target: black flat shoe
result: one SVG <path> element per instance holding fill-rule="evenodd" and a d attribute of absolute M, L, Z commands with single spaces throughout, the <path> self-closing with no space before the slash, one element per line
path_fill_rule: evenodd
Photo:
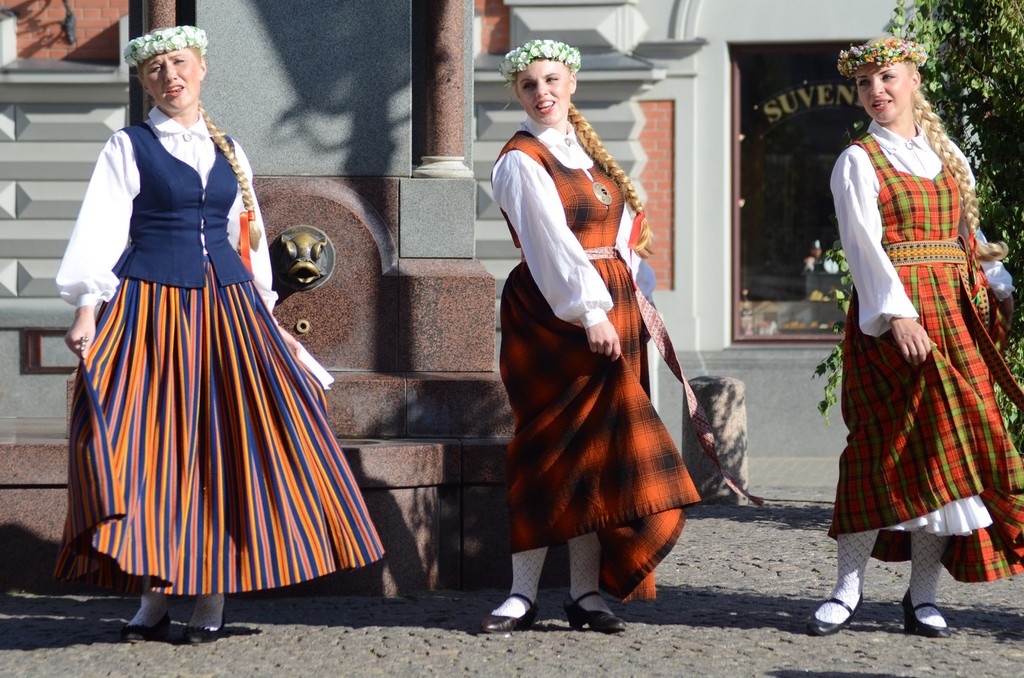
<path fill-rule="evenodd" d="M 914 606 L 911 599 L 909 589 L 902 601 L 902 605 L 904 613 L 904 632 L 908 634 L 912 633 L 920 636 L 932 638 L 947 638 L 951 636 L 950 628 L 937 626 L 925 623 L 919 620 L 916 615 L 917 610 L 928 607 L 935 609 L 941 615 L 941 611 L 936 605 L 929 603 L 924 603 Z"/>
<path fill-rule="evenodd" d="M 192 644 L 196 644 L 207 643 L 215 641 L 223 635 L 224 629 L 224 618 L 222 614 L 222 619 L 220 625 L 214 629 L 203 627 L 186 626 L 183 636 L 183 640 L 187 643 Z"/>
<path fill-rule="evenodd" d="M 590 630 L 611 634 L 624 632 L 626 628 L 625 622 L 607 611 L 587 611 L 579 605 L 580 601 L 588 597 L 600 595 L 596 590 L 582 595 L 573 602 L 569 597 L 563 605 L 570 625 L 574 629 L 580 630 L 585 626 L 589 626 Z"/>
<path fill-rule="evenodd" d="M 834 603 L 844 608 L 849 611 L 849 615 L 844 621 L 837 623 L 824 622 L 813 616 L 807 624 L 806 628 L 809 635 L 816 636 L 828 636 L 834 634 L 850 625 L 854 616 L 859 608 L 862 600 L 862 596 L 856 606 L 851 608 L 844 602 L 837 598 L 831 598 L 824 603 Z"/>
<path fill-rule="evenodd" d="M 489 614 L 485 616 L 480 625 L 480 631 L 484 633 L 507 633 L 518 630 L 528 630 L 533 625 L 539 610 L 537 604 L 520 594 L 511 594 L 510 597 L 518 598 L 527 603 L 528 609 L 522 617 L 517 617 Z"/>
<path fill-rule="evenodd" d="M 135 642 L 159 640 L 166 638 L 170 629 L 171 621 L 168 613 L 166 613 L 154 626 L 147 626 L 139 624 L 128 624 L 123 627 L 120 632 L 121 640 L 127 642 Z"/>

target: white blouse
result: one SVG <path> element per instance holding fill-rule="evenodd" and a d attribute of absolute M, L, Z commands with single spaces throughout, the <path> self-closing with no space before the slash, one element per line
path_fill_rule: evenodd
<path fill-rule="evenodd" d="M 508 217 L 518 237 L 529 269 L 541 292 L 558 318 L 570 322 L 580 322 L 588 328 L 606 320 L 613 303 L 605 283 L 586 255 L 582 246 L 568 226 L 554 180 L 540 164 L 521 151 L 509 151 L 495 163 L 491 176 L 494 199 Z M 528 118 L 518 127 L 540 139 L 558 161 L 570 169 L 582 169 L 590 178 L 593 161 L 579 143 L 574 130 L 567 135 L 554 128 L 541 126 Z M 642 259 L 630 250 L 628 245 L 633 219 L 627 207 L 623 211 L 615 246 L 630 266 L 635 280 L 640 269 Z M 639 275 L 643 292 L 649 299 L 653 290 L 653 275 Z"/>
<path fill-rule="evenodd" d="M 895 317 L 918 318 L 919 314 L 907 295 L 894 267 L 882 247 L 883 225 L 877 203 L 880 187 L 876 172 L 866 151 L 858 146 L 849 146 L 838 158 L 831 176 L 831 184 L 843 247 L 859 297 L 861 331 L 872 336 L 880 336 L 890 329 L 890 320 Z M 921 131 L 908 141 L 872 121 L 868 129 L 896 170 L 928 178 L 937 177 L 943 164 Z M 1014 289 L 1011 276 L 1000 260 L 981 264 L 998 300 L 1006 299 Z M 968 237 L 966 222 L 959 225 L 961 235 Z M 976 234 L 979 242 L 988 242 L 980 229 Z M 953 149 L 963 158 L 962 152 L 954 144 Z"/>
<path fill-rule="evenodd" d="M 56 279 L 61 298 L 76 306 L 94 306 L 113 297 L 120 281 L 112 271 L 128 242 L 133 201 L 140 191 L 140 176 L 130 138 L 122 131 L 118 131 L 107 142 L 98 159 Z M 154 129 L 161 144 L 171 155 L 196 169 L 205 187 L 216 157 L 216 151 L 206 123 L 201 119 L 187 130 L 155 107 L 150 113 L 147 122 Z M 272 289 L 272 272 L 262 214 L 257 203 L 255 208 L 257 224 L 261 232 L 259 246 L 251 255 L 255 285 L 271 313 L 278 296 Z M 229 212 L 228 237 L 233 246 L 238 247 L 239 215 L 244 209 L 240 188 Z M 252 169 L 244 152 L 236 141 L 234 148 L 239 164 L 252 182 Z"/>

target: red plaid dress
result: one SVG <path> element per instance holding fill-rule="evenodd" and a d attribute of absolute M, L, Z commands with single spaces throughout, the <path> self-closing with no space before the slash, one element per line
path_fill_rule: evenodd
<path fill-rule="evenodd" d="M 552 312 L 524 261 L 511 272 L 502 291 L 500 369 L 515 418 L 515 434 L 508 448 L 506 468 L 512 552 L 559 544 L 594 531 L 602 544 L 601 587 L 621 599 L 654 597 L 653 569 L 675 544 L 686 520 L 682 508 L 700 500 L 670 436 L 651 403 L 648 392 L 642 324 L 630 270 L 622 259 L 599 259 L 592 262 L 608 286 L 614 306 L 608 315 L 620 338 L 623 356 L 616 361 L 590 351 L 584 327 L 561 320 Z M 533 136 L 520 131 L 501 152 L 520 150 L 544 167 L 555 181 L 571 229 L 585 249 L 614 246 L 624 204 L 614 181 L 595 166 L 590 171 L 609 191 L 614 201 L 607 207 L 596 198 L 592 181 L 583 170 L 566 168 Z"/>
<path fill-rule="evenodd" d="M 889 527 L 929 513 L 957 500 L 979 495 L 993 518 L 993 525 L 964 537 L 953 537 L 942 561 L 953 576 L 960 581 L 986 581 L 1024 572 L 1024 467 L 1007 434 L 994 397 L 992 376 L 972 328 L 980 327 L 969 293 L 956 263 L 916 263 L 896 269 L 924 329 L 936 345 L 927 361 L 915 369 L 902 358 L 890 332 L 878 338 L 860 332 L 856 290 L 849 309 L 844 346 L 842 409 L 849 430 L 848 443 L 840 459 L 840 473 L 831 535 Z M 933 180 L 895 170 L 873 138 L 868 134 L 855 143 L 869 153 L 880 183 L 879 205 L 883 226 L 882 246 L 907 241 L 935 241 L 956 239 L 961 200 L 954 179 L 944 170 Z M 907 560 L 910 556 L 909 532 L 882 530 L 872 555 L 883 560 Z"/>

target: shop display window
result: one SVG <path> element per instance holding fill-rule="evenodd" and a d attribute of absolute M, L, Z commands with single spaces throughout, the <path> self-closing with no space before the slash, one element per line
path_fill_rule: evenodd
<path fill-rule="evenodd" d="M 734 257 L 733 336 L 735 341 L 833 340 L 833 324 L 843 318 L 832 297 L 841 277 L 837 267 L 824 255 L 838 238 L 829 181 L 835 159 L 867 118 L 857 100 L 854 83 L 840 76 L 835 67 L 838 51 L 848 45 L 739 46 L 732 48 L 734 131 Z"/>

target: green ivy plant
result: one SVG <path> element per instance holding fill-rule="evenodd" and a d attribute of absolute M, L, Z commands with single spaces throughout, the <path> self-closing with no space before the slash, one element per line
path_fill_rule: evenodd
<path fill-rule="evenodd" d="M 826 377 L 825 396 L 818 404 L 818 409 L 828 426 L 830 422 L 829 414 L 831 409 L 837 402 L 837 393 L 841 379 L 843 358 L 843 344 L 838 342 L 829 355 L 818 364 L 814 373 L 815 377 Z M 826 251 L 824 258 L 837 264 L 842 275 L 841 284 L 831 291 L 833 299 L 845 317 L 849 309 L 852 281 L 845 255 L 840 241 L 836 240 L 832 247 Z M 845 322 L 837 321 L 832 326 L 833 334 L 842 335 L 845 329 Z"/>
<path fill-rule="evenodd" d="M 1024 0 L 896 0 L 889 28 L 892 33 L 918 41 L 926 47 L 931 58 L 921 69 L 924 92 L 945 124 L 948 134 L 959 145 L 971 162 L 980 203 L 982 228 L 989 240 L 1005 240 L 1011 248 L 1006 263 L 1015 273 L 1019 285 L 1024 273 L 1024 213 L 1024 115 Z M 826 376 L 825 397 L 818 407 L 827 420 L 828 411 L 835 402 L 842 362 L 841 344 L 817 367 L 816 376 Z M 1024 376 L 1024 318 L 1017 312 L 1004 358 L 1020 382 Z M 1000 394 L 1000 407 L 1015 445 L 1024 444 L 1024 413 L 1019 412 Z"/>

